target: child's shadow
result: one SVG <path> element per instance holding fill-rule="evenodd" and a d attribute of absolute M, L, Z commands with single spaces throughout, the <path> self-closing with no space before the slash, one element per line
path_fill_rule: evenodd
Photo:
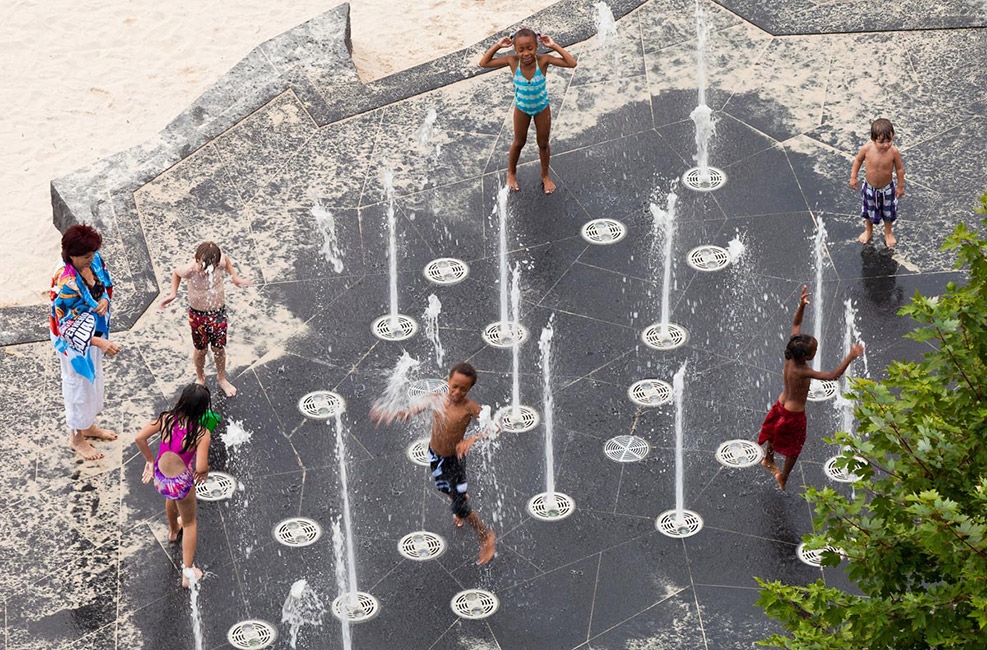
<path fill-rule="evenodd" d="M 885 248 L 878 249 L 871 244 L 866 244 L 861 250 L 862 269 L 861 274 L 861 280 L 865 293 L 870 301 L 882 311 L 896 313 L 904 301 L 904 290 L 896 285 L 896 275 L 900 265 L 893 257 L 893 250 Z"/>

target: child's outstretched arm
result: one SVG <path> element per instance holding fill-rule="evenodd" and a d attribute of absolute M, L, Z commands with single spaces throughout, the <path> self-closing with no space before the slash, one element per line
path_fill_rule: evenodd
<path fill-rule="evenodd" d="M 829 372 L 817 371 L 810 369 L 804 374 L 813 379 L 828 381 L 836 380 L 841 377 L 845 372 L 853 360 L 863 355 L 864 348 L 861 344 L 857 344 L 851 347 L 850 351 L 840 364 L 836 368 Z"/>
<path fill-rule="evenodd" d="M 805 307 L 809 304 L 808 298 L 810 294 L 807 291 L 807 285 L 803 285 L 801 292 L 800 302 L 794 316 L 791 337 L 801 333 L 801 326 L 804 314 Z"/>
<path fill-rule="evenodd" d="M 860 170 L 865 158 L 867 145 L 863 145 L 854 159 L 852 167 L 849 184 L 852 189 L 857 190 L 859 185 L 859 181 L 858 178 Z"/>
<path fill-rule="evenodd" d="M 248 279 L 240 277 L 236 272 L 231 259 L 227 256 L 225 259 L 225 268 L 231 279 L 234 285 L 241 288 L 246 287 L 251 285 L 251 281 Z"/>
<path fill-rule="evenodd" d="M 374 405 L 371 409 L 369 414 L 372 421 L 379 426 L 382 423 L 389 425 L 396 420 L 406 421 L 413 416 L 427 409 L 432 407 L 433 398 L 419 401 L 405 409 L 393 411 Z"/>
<path fill-rule="evenodd" d="M 549 35 L 540 35 L 541 43 L 546 47 L 556 52 L 561 58 L 548 55 L 545 59 L 545 65 L 554 65 L 566 68 L 575 68 L 577 63 L 573 56 L 569 53 L 561 46 L 554 42 L 554 41 Z"/>
<path fill-rule="evenodd" d="M 159 306 L 162 310 L 177 297 L 177 293 L 181 282 L 181 277 L 178 275 L 177 270 L 173 270 L 172 275 L 171 291 L 161 302 Z"/>
<path fill-rule="evenodd" d="M 149 438 L 155 433 L 159 432 L 161 428 L 161 421 L 156 419 L 141 429 L 135 438 L 135 443 L 146 462 L 142 477 L 142 482 L 147 483 L 152 479 L 153 471 L 154 457 L 150 449 L 149 442 Z"/>
<path fill-rule="evenodd" d="M 456 445 L 456 451 L 457 457 L 462 458 L 477 441 L 495 437 L 500 434 L 501 428 L 495 421 L 491 420 L 490 425 L 486 430 L 481 430 L 476 434 L 460 441 Z M 471 418 L 478 420 L 480 419 L 481 407 L 474 403 L 473 408 L 470 412 Z"/>
<path fill-rule="evenodd" d="M 493 57 L 499 50 L 513 46 L 513 41 L 509 36 L 505 36 L 487 50 L 481 58 L 478 64 L 480 67 L 489 69 L 503 67 L 511 64 L 512 58 L 517 58 L 512 55 L 507 55 L 496 58 Z"/>

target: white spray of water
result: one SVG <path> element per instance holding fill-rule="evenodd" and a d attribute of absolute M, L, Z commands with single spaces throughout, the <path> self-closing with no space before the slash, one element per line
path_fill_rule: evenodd
<path fill-rule="evenodd" d="M 746 246 L 743 242 L 739 234 L 728 243 L 727 251 L 731 264 L 736 264 L 740 259 L 746 250 Z"/>
<path fill-rule="evenodd" d="M 653 203 L 650 204 L 650 210 L 653 218 L 652 227 L 654 244 L 661 242 L 663 246 L 663 272 L 660 313 L 661 337 L 668 338 L 668 331 L 670 307 L 670 292 L 672 272 L 672 248 L 675 229 L 675 205 L 678 197 L 674 192 L 670 192 L 667 198 L 666 210 L 663 210 Z"/>
<path fill-rule="evenodd" d="M 836 397 L 836 405 L 839 410 L 841 418 L 841 430 L 853 434 L 855 430 L 855 420 L 853 412 L 853 403 L 843 395 L 850 391 L 850 377 L 845 373 L 841 382 L 841 389 Z M 862 339 L 856 324 L 856 312 L 851 299 L 847 298 L 844 304 L 845 325 L 843 339 L 843 349 L 844 355 L 848 354 L 852 346 L 857 343 L 862 343 Z M 863 357 L 864 369 L 863 376 L 869 375 L 866 352 Z"/>
<path fill-rule="evenodd" d="M 427 113 L 422 123 L 419 128 L 417 137 L 419 149 L 422 153 L 428 153 L 432 139 L 434 135 L 434 128 L 437 117 L 437 113 L 434 108 L 430 108 Z"/>
<path fill-rule="evenodd" d="M 388 202 L 387 219 L 389 236 L 388 243 L 390 302 L 390 325 L 393 330 L 398 330 L 398 313 L 397 262 L 397 243 L 393 177 L 394 178 L 393 170 L 385 168 L 383 175 L 383 182 Z"/>
<path fill-rule="evenodd" d="M 507 258 L 507 204 L 509 191 L 509 187 L 505 185 L 499 189 L 498 198 L 499 230 L 500 264 L 500 323 L 508 323 L 508 281 Z"/>
<path fill-rule="evenodd" d="M 355 559 L 354 539 L 352 528 L 347 472 L 347 457 L 345 445 L 345 432 L 342 421 L 341 411 L 337 410 L 335 416 L 336 452 L 339 469 L 340 490 L 343 504 L 343 520 L 345 539 L 347 582 L 348 606 L 353 607 L 358 607 L 357 586 Z"/>
<path fill-rule="evenodd" d="M 183 568 L 182 572 L 189 585 L 191 619 L 193 631 L 194 645 L 195 650 L 203 650 L 203 638 L 201 613 L 198 601 L 201 586 L 201 582 L 196 576 L 194 571 L 190 568 Z"/>
<path fill-rule="evenodd" d="M 310 211 L 315 219 L 316 226 L 323 239 L 323 244 L 320 251 L 336 273 L 340 273 L 344 270 L 343 259 L 343 253 L 339 246 L 336 233 L 334 216 L 318 200 L 313 206 Z"/>
<path fill-rule="evenodd" d="M 384 392 L 373 404 L 373 411 L 385 415 L 393 415 L 409 405 L 408 390 L 412 374 L 420 365 L 420 361 L 411 357 L 407 351 L 402 351 L 402 355 L 397 362 L 387 381 L 387 385 Z"/>
<path fill-rule="evenodd" d="M 697 30 L 697 49 L 696 53 L 697 65 L 698 105 L 689 116 L 696 125 L 696 137 L 697 153 L 696 158 L 700 182 L 708 184 L 711 180 L 709 169 L 708 153 L 709 143 L 715 132 L 715 122 L 712 117 L 712 110 L 706 105 L 706 72 L 705 53 L 709 32 L 709 28 L 707 16 L 702 0 L 695 0 L 695 11 Z"/>
<path fill-rule="evenodd" d="M 513 374 L 512 389 L 512 420 L 517 421 L 521 419 L 520 403 L 519 361 L 520 338 L 520 265 L 516 263 L 513 271 L 511 295 L 511 316 L 512 330 L 514 334 L 514 341 L 512 347 Z"/>
<path fill-rule="evenodd" d="M 307 624 L 319 628 L 322 624 L 322 618 L 325 613 L 325 608 L 320 598 L 313 588 L 309 586 L 305 579 L 301 579 L 293 583 L 282 607 L 282 615 L 281 622 L 288 625 L 290 637 L 289 645 L 292 649 L 296 648 L 298 634 L 302 626 Z"/>
<path fill-rule="evenodd" d="M 601 49 L 608 46 L 615 47 L 618 35 L 616 22 L 611 9 L 605 1 L 600 1 L 593 4 L 597 11 L 596 19 L 597 33 L 596 46 Z"/>
<path fill-rule="evenodd" d="M 684 478 L 683 455 L 684 438 L 683 425 L 683 407 L 684 379 L 688 361 L 685 362 L 673 377 L 673 395 L 675 410 L 675 494 L 676 520 L 679 525 L 684 524 Z"/>
<path fill-rule="evenodd" d="M 347 570 L 344 558 L 344 541 L 338 517 L 332 524 L 332 530 L 333 548 L 335 564 L 335 573 L 339 595 L 343 595 L 353 593 L 347 582 Z M 351 650 L 352 646 L 352 640 L 349 620 L 342 616 L 341 621 L 342 638 L 344 650 Z"/>
<path fill-rule="evenodd" d="M 814 239 L 815 284 L 812 298 L 813 306 L 813 335 L 817 342 L 817 346 L 822 347 L 824 298 L 823 293 L 823 275 L 827 234 L 821 214 L 818 218 L 818 224 Z M 812 363 L 813 369 L 819 371 L 821 355 L 817 352 Z"/>
<path fill-rule="evenodd" d="M 543 380 L 543 413 L 545 433 L 546 473 L 546 491 L 547 495 L 546 506 L 547 510 L 551 512 L 558 510 L 555 494 L 554 463 L 553 434 L 553 415 L 554 401 L 551 388 L 551 343 L 554 333 L 553 327 L 554 313 L 549 319 L 548 323 L 542 331 L 539 342 Z"/>
<path fill-rule="evenodd" d="M 225 434 L 221 437 L 228 451 L 238 446 L 251 440 L 252 433 L 244 428 L 242 421 L 234 420 L 227 420 L 227 428 Z"/>
<path fill-rule="evenodd" d="M 428 306 L 423 315 L 423 319 L 426 336 L 433 345 L 435 353 L 435 358 L 437 366 L 440 370 L 443 369 L 444 349 L 441 343 L 439 335 L 438 319 L 442 306 L 440 300 L 434 294 L 430 294 L 428 298 Z"/>

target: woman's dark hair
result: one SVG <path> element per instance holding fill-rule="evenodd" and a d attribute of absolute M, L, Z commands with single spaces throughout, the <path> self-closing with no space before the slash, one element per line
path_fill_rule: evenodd
<path fill-rule="evenodd" d="M 68 228 L 63 235 L 61 241 L 61 253 L 63 261 L 71 265 L 71 256 L 84 256 L 91 252 L 98 251 L 102 243 L 102 237 L 96 229 L 86 224 L 76 224 Z"/>
<path fill-rule="evenodd" d="M 203 241 L 197 248 L 194 257 L 195 260 L 201 264 L 203 269 L 205 269 L 211 266 L 214 270 L 217 268 L 221 258 L 221 251 L 218 245 L 211 241 Z"/>
<path fill-rule="evenodd" d="M 181 453 L 186 453 L 194 446 L 199 437 L 200 431 L 200 419 L 211 407 L 211 395 L 208 387 L 193 382 L 185 387 L 173 409 L 160 413 L 156 421 L 161 423 L 160 435 L 163 442 L 170 441 L 173 428 L 177 426 L 185 429 Z"/>
<path fill-rule="evenodd" d="M 449 378 L 451 379 L 453 375 L 457 373 L 465 376 L 471 379 L 471 386 L 476 384 L 477 376 L 477 371 L 473 366 L 465 362 L 460 362 L 453 366 L 452 367 L 449 372 Z"/>
<path fill-rule="evenodd" d="M 784 355 L 786 359 L 793 359 L 799 361 L 803 361 L 809 355 L 816 340 L 812 336 L 805 334 L 798 334 L 790 337 Z"/>

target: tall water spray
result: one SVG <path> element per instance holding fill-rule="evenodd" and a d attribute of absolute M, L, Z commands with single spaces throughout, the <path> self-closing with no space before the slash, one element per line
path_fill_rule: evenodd
<path fill-rule="evenodd" d="M 342 597 L 355 592 L 355 584 L 352 589 L 347 583 L 347 569 L 345 560 L 344 541 L 338 518 L 332 524 L 333 536 L 333 548 L 335 563 L 335 573 L 338 589 Z M 344 650 L 352 650 L 352 641 L 350 623 L 348 617 L 340 617 L 343 646 Z"/>
<path fill-rule="evenodd" d="M 352 528 L 347 472 L 347 457 L 345 445 L 345 433 L 342 421 L 341 409 L 337 409 L 335 416 L 336 454 L 339 467 L 340 490 L 343 503 L 343 520 L 346 557 L 347 581 L 347 606 L 351 608 L 359 607 L 358 601 L 354 543 Z"/>
<path fill-rule="evenodd" d="M 302 626 L 309 625 L 320 627 L 322 623 L 322 618 L 325 613 L 325 608 L 318 595 L 305 579 L 301 579 L 293 583 L 287 596 L 282 606 L 282 617 L 281 622 L 289 626 L 289 644 L 292 649 L 296 648 L 298 634 Z"/>
<path fill-rule="evenodd" d="M 199 595 L 201 587 L 201 582 L 196 576 L 195 572 L 190 568 L 183 568 L 182 572 L 187 581 L 189 586 L 191 619 L 194 642 L 194 650 L 203 650 L 203 638 L 201 613 L 199 605 Z"/>
<path fill-rule="evenodd" d="M 715 123 L 712 117 L 712 110 L 706 105 L 706 88 L 707 84 L 705 54 L 709 33 L 709 28 L 707 14 L 702 0 L 695 0 L 695 12 L 697 32 L 697 49 L 696 53 L 697 67 L 698 103 L 690 116 L 696 127 L 696 144 L 697 148 L 696 161 L 700 183 L 709 185 L 711 181 L 708 156 L 709 144 L 711 139 L 715 133 Z"/>
<path fill-rule="evenodd" d="M 608 48 L 612 55 L 613 64 L 612 71 L 615 75 L 619 72 L 617 43 L 618 35 L 616 22 L 610 6 L 605 1 L 600 1 L 593 4 L 597 11 L 596 20 L 597 33 L 596 42 L 596 47 L 602 50 Z"/>
<path fill-rule="evenodd" d="M 511 416 L 515 422 L 521 420 L 519 366 L 520 337 L 516 336 L 513 342 L 512 349 L 513 372 L 512 385 L 512 409 Z M 519 332 L 520 320 L 520 265 L 516 263 L 513 270 L 512 276 L 511 305 L 512 331 Z"/>
<path fill-rule="evenodd" d="M 815 280 L 814 293 L 812 297 L 814 318 L 813 323 L 813 335 L 820 346 L 822 342 L 824 310 L 823 279 L 827 233 L 822 217 L 818 216 L 818 224 L 814 239 L 814 250 Z M 821 355 L 817 352 L 812 362 L 813 369 L 819 371 Z"/>
<path fill-rule="evenodd" d="M 320 251 L 336 273 L 341 273 L 344 267 L 343 262 L 343 253 L 339 246 L 336 231 L 336 226 L 333 214 L 324 207 L 320 200 L 316 200 L 310 211 L 315 220 L 316 227 L 322 236 L 323 244 Z"/>
<path fill-rule="evenodd" d="M 430 147 L 434 134 L 434 127 L 437 117 L 437 113 L 434 108 L 430 108 L 427 113 L 419 129 L 417 137 L 420 153 L 430 153 Z"/>
<path fill-rule="evenodd" d="M 661 242 L 663 249 L 663 261 L 664 259 L 661 298 L 661 312 L 660 316 L 661 336 L 667 339 L 669 334 L 670 292 L 672 273 L 672 249 L 675 230 L 675 207 L 678 195 L 671 191 L 667 197 L 666 208 L 663 210 L 654 203 L 650 203 L 650 209 L 653 219 L 652 226 L 654 243 Z"/>
<path fill-rule="evenodd" d="M 436 364 L 441 371 L 444 367 L 443 363 L 444 355 L 444 349 L 439 337 L 438 317 L 441 312 L 441 303 L 437 296 L 430 294 L 428 298 L 428 306 L 423 314 L 423 318 L 426 335 L 430 342 L 432 342 L 435 353 Z"/>
<path fill-rule="evenodd" d="M 851 298 L 847 298 L 844 303 L 844 316 L 845 324 L 843 338 L 843 354 L 847 355 L 854 344 L 863 342 L 856 324 L 856 312 Z M 850 377 L 845 373 L 842 379 L 841 391 L 837 395 L 837 403 L 841 416 L 841 430 L 853 435 L 855 426 L 855 421 L 852 403 L 842 395 L 850 391 Z M 864 376 L 868 375 L 866 352 L 863 357 Z"/>
<path fill-rule="evenodd" d="M 500 273 L 500 320 L 502 327 L 506 327 L 508 320 L 508 280 L 507 257 L 507 206 L 509 191 L 509 187 L 505 185 L 499 189 L 498 198 L 499 231 Z"/>
<path fill-rule="evenodd" d="M 673 378 L 673 397 L 675 409 L 675 506 L 676 520 L 679 525 L 685 525 L 684 504 L 684 478 L 683 455 L 684 440 L 683 423 L 683 408 L 684 378 L 688 362 L 684 362 Z"/>
<path fill-rule="evenodd" d="M 390 302 L 390 325 L 392 330 L 399 330 L 399 324 L 397 274 L 397 242 L 393 179 L 394 175 L 392 169 L 385 169 L 383 173 L 383 182 L 388 203 L 387 212 L 387 219 L 389 236 L 388 243 Z"/>
<path fill-rule="evenodd" d="M 553 415 L 554 401 L 551 388 L 551 343 L 554 333 L 552 321 L 554 314 L 542 331 L 539 342 L 543 380 L 543 410 L 545 434 L 546 476 L 546 507 L 549 512 L 559 512 L 555 494 L 553 437 Z"/>

